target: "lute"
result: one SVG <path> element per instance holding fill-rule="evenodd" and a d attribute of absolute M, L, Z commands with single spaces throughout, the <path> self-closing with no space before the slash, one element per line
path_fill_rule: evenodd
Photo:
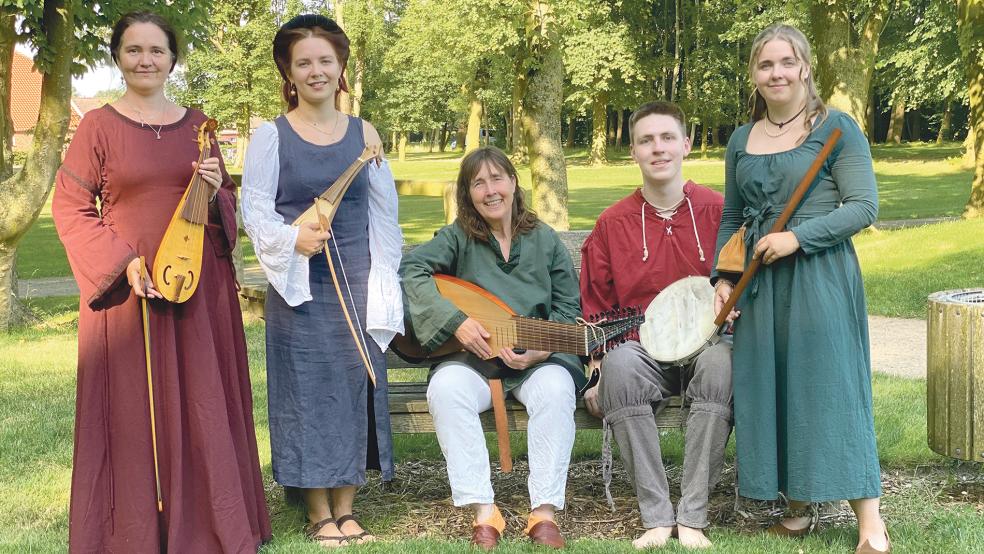
<path fill-rule="evenodd" d="M 208 208 L 213 189 L 196 170 L 173 215 L 163 237 L 154 260 L 153 269 L 153 281 L 166 300 L 176 303 L 183 303 L 193 295 L 198 286 L 202 263 L 202 253 L 205 227 L 208 220 Z M 208 119 L 199 127 L 197 142 L 200 150 L 198 160 L 199 166 L 203 163 L 211 149 L 211 136 L 217 127 L 216 119 Z"/>
<path fill-rule="evenodd" d="M 599 351 L 642 323 L 645 317 L 630 309 L 619 310 L 607 315 L 612 316 L 593 324 L 576 324 L 538 319 L 519 315 L 495 295 L 472 283 L 451 276 L 438 274 L 434 278 L 439 293 L 467 315 L 481 324 L 492 336 L 487 340 L 493 352 L 499 352 L 502 348 L 535 350 L 575 354 L 583 356 Z M 390 344 L 390 348 L 399 356 L 408 362 L 417 363 L 426 360 L 435 360 L 463 350 L 461 344 L 453 337 L 436 349 L 427 352 L 408 328 L 407 335 L 397 335 Z"/>

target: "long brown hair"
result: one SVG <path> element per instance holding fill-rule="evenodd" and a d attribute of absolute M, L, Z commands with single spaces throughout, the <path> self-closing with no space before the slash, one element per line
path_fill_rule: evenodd
<path fill-rule="evenodd" d="M 516 184 L 512 206 L 512 232 L 514 236 L 531 232 L 539 222 L 537 215 L 527 208 L 523 190 L 520 186 L 516 169 L 505 154 L 496 147 L 486 146 L 472 151 L 462 159 L 456 184 L 457 221 L 468 236 L 477 240 L 487 241 L 491 230 L 487 223 L 478 212 L 471 199 L 470 192 L 471 184 L 484 165 L 489 164 L 503 171 L 513 179 Z"/>
<path fill-rule="evenodd" d="M 345 74 L 350 51 L 350 42 L 343 30 L 332 20 L 324 16 L 315 14 L 302 14 L 293 18 L 282 26 L 275 35 L 273 43 L 273 58 L 283 81 L 281 93 L 290 111 L 297 107 L 298 100 L 288 76 L 291 63 L 292 47 L 300 40 L 311 37 L 321 38 L 329 43 L 340 61 L 341 71 L 338 87 L 335 92 L 335 108 L 339 108 L 339 96 L 341 92 L 348 92 Z"/>
<path fill-rule="evenodd" d="M 749 99 L 750 118 L 753 123 L 765 117 L 767 108 L 766 102 L 759 92 L 754 82 L 754 76 L 758 58 L 765 44 L 772 40 L 777 39 L 783 40 L 789 43 L 796 57 L 810 71 L 804 80 L 807 96 L 806 117 L 804 126 L 807 131 L 812 130 L 814 117 L 818 119 L 815 124 L 819 125 L 828 115 L 828 110 L 818 93 L 813 76 L 811 47 L 805 35 L 797 28 L 787 24 L 777 23 L 768 27 L 759 33 L 752 43 L 748 68 L 749 78 L 752 84 L 753 91 Z"/>

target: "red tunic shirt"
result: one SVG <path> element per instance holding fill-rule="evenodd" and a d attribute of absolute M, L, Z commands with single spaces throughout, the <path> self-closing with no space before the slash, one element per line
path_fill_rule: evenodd
<path fill-rule="evenodd" d="M 662 289 L 680 278 L 697 275 L 709 276 L 715 253 L 715 244 L 722 213 L 723 195 L 689 180 L 684 186 L 685 199 L 671 219 L 660 218 L 653 206 L 645 202 L 640 189 L 605 210 L 599 217 L 594 228 L 582 245 L 580 284 L 582 313 L 589 316 L 615 308 L 636 307 L 643 311 Z"/>

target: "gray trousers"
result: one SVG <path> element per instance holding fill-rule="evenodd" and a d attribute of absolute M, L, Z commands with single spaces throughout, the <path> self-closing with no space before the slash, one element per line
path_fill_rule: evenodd
<path fill-rule="evenodd" d="M 724 451 L 732 429 L 731 343 L 724 341 L 706 349 L 689 366 L 665 366 L 653 360 L 638 342 L 630 341 L 607 353 L 602 363 L 599 390 L 599 404 L 618 444 L 623 462 L 633 482 L 640 509 L 643 526 L 648 528 L 673 526 L 677 523 L 692 528 L 708 527 L 707 504 L 709 493 L 718 480 L 724 463 Z M 684 460 L 680 500 L 675 518 L 664 467 L 662 462 L 658 428 L 655 421 L 655 412 L 662 408 L 670 396 L 678 394 L 687 381 L 685 399 L 691 406 L 686 425 Z"/>

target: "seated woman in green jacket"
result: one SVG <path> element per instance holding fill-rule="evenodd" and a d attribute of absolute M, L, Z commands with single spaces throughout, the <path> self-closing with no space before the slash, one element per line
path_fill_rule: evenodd
<path fill-rule="evenodd" d="M 507 348 L 493 353 L 486 339 L 491 338 L 487 330 L 439 294 L 432 276 L 445 273 L 475 284 L 499 298 L 520 315 L 573 323 L 580 312 L 578 283 L 570 256 L 555 232 L 526 207 L 515 169 L 503 152 L 490 146 L 473 151 L 463 159 L 457 181 L 457 221 L 439 230 L 433 239 L 405 256 L 401 268 L 407 320 L 420 343 L 430 351 L 455 336 L 467 350 L 451 356 L 432 368 L 427 393 L 428 405 L 446 461 L 454 506 L 470 506 L 475 512 L 472 542 L 487 549 L 496 546 L 505 524 L 494 502 L 488 453 L 479 414 L 492 407 L 488 376 L 502 377 L 504 386 L 528 411 L 529 490 L 532 512 L 525 532 L 536 543 L 562 548 L 564 541 L 554 521 L 554 511 L 564 507 L 566 480 L 575 427 L 573 418 L 576 394 L 585 381 L 581 362 L 576 355 L 529 350 L 519 354 Z"/>

